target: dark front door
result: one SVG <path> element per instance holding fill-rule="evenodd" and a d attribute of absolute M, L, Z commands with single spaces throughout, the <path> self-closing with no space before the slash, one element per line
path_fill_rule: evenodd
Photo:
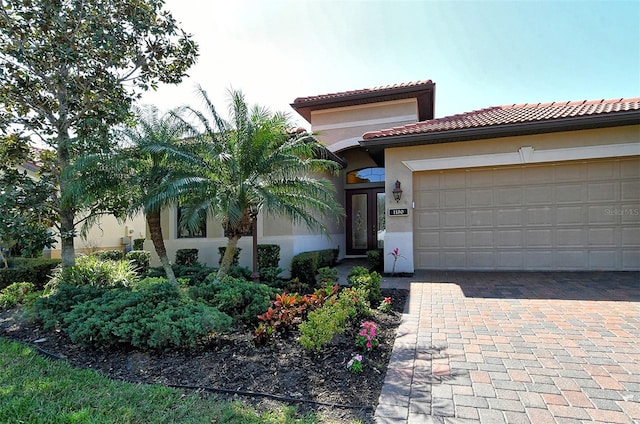
<path fill-rule="evenodd" d="M 384 188 L 378 188 L 351 190 L 347 191 L 346 201 L 347 215 L 346 236 L 347 240 L 346 255 L 365 255 L 367 250 L 371 250 L 383 247 L 385 230 L 385 199 Z"/>

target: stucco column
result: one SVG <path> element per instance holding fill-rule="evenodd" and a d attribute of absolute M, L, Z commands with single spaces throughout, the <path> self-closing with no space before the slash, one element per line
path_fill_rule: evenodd
<path fill-rule="evenodd" d="M 413 222 L 414 218 L 413 201 L 413 178 L 411 170 L 406 167 L 394 153 L 394 149 L 385 149 L 385 204 L 386 230 L 384 242 L 384 269 L 385 273 L 393 272 L 394 258 L 392 253 L 397 247 L 399 255 L 395 265 L 395 273 L 414 273 L 413 234 Z M 396 182 L 399 181 L 402 194 L 398 202 L 394 199 L 393 192 Z"/>

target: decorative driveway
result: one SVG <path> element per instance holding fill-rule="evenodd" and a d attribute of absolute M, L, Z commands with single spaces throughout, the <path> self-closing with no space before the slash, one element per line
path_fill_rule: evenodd
<path fill-rule="evenodd" d="M 376 413 L 377 423 L 442 423 L 453 424 L 476 423 L 499 424 L 539 423 L 566 424 L 590 422 L 640 424 L 640 272 L 511 273 L 427 272 L 416 274 L 411 280 L 385 278 L 383 287 L 405 287 L 410 289 L 410 298 L 395 343 Z"/>

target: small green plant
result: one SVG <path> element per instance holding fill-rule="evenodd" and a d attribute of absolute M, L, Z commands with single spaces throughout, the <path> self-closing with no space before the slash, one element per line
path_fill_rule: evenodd
<path fill-rule="evenodd" d="M 97 251 L 90 254 L 101 260 L 120 261 L 124 259 L 124 252 L 121 250 L 103 250 Z"/>
<path fill-rule="evenodd" d="M 371 268 L 378 269 L 382 264 L 381 265 L 381 260 L 382 256 L 381 249 L 373 249 L 375 250 L 370 250 L 366 252 L 367 258 Z"/>
<path fill-rule="evenodd" d="M 371 305 L 372 304 L 377 304 L 381 295 L 381 284 L 382 278 L 380 274 L 376 272 L 369 273 L 367 268 L 360 266 L 356 266 L 351 269 L 348 275 L 347 280 L 353 288 L 363 288 L 368 293 L 367 297 Z"/>
<path fill-rule="evenodd" d="M 300 335 L 299 342 L 304 349 L 319 352 L 323 347 L 331 342 L 336 335 L 344 332 L 346 328 L 347 320 L 357 314 L 357 310 L 355 304 L 352 294 L 346 291 L 342 291 L 335 302 L 327 302 L 320 308 L 309 313 L 306 321 L 299 325 Z"/>
<path fill-rule="evenodd" d="M 0 290 L 0 310 L 5 309 L 12 308 L 18 304 L 23 303 L 28 296 L 34 289 L 34 284 L 29 282 L 17 282 L 19 283 L 14 283 L 2 290 Z"/>
<path fill-rule="evenodd" d="M 139 251 L 144 249 L 144 245 L 145 239 L 143 238 L 137 238 L 133 240 L 133 250 Z"/>
<path fill-rule="evenodd" d="M 335 284 L 338 280 L 338 270 L 335 268 L 327 267 L 323 267 L 318 269 L 318 283 L 323 286 L 327 284 Z"/>
<path fill-rule="evenodd" d="M 190 267 L 199 265 L 198 258 L 198 249 L 178 249 L 176 252 L 176 257 L 175 264 Z"/>
<path fill-rule="evenodd" d="M 92 254 L 85 256 L 78 256 L 76 259 L 76 265 L 68 267 L 58 267 L 53 271 L 53 275 L 46 288 L 54 289 L 61 285 L 89 286 L 108 287 L 121 286 L 132 287 L 138 282 L 139 278 L 132 265 L 129 261 L 122 261 L 102 260 Z"/>
<path fill-rule="evenodd" d="M 379 343 L 376 324 L 371 321 L 366 321 L 362 323 L 361 328 L 356 338 L 356 344 L 361 348 L 367 351 L 371 351 L 371 350 L 379 345 Z"/>
<path fill-rule="evenodd" d="M 355 354 L 347 363 L 347 368 L 350 372 L 355 373 L 361 373 L 363 370 L 363 365 L 362 363 L 363 359 L 362 355 L 358 354 Z"/>
<path fill-rule="evenodd" d="M 389 313 L 391 310 L 391 297 L 385 297 L 381 302 L 379 306 L 378 305 L 378 310 L 379 310 L 384 313 Z"/>
<path fill-rule="evenodd" d="M 150 266 L 151 252 L 142 250 L 132 250 L 126 254 L 125 258 L 132 263 L 132 265 L 138 274 L 146 274 Z"/>

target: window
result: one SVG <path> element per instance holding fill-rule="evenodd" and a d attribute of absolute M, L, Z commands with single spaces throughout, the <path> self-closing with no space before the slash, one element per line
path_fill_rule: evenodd
<path fill-rule="evenodd" d="M 183 207 L 178 207 L 177 222 L 178 234 L 178 238 L 205 238 L 207 233 L 206 230 L 206 214 L 201 214 L 198 225 L 197 229 L 191 229 L 181 227 L 180 224 L 183 214 L 184 214 Z"/>
<path fill-rule="evenodd" d="M 385 182 L 385 169 L 382 167 L 376 167 L 374 168 L 366 168 L 349 172 L 347 175 L 347 184 L 367 183 Z"/>

